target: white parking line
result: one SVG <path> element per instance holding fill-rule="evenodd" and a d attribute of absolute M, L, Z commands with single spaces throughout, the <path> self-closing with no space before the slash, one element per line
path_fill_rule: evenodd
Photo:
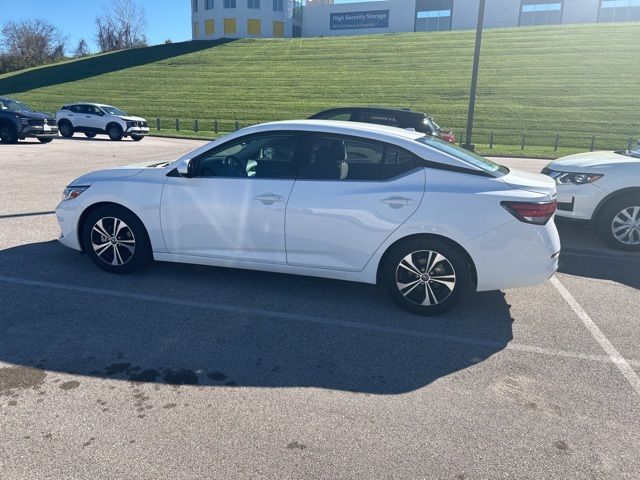
<path fill-rule="evenodd" d="M 507 343 L 491 340 L 442 334 L 410 329 L 351 321 L 334 319 L 311 315 L 267 310 L 229 305 L 164 297 L 160 296 L 81 286 L 54 282 L 31 280 L 6 276 L 0 276 L 0 282 L 24 286 L 48 288 L 58 290 L 67 291 L 158 303 L 175 306 L 182 306 L 205 309 L 214 311 L 266 317 L 278 320 L 290 321 L 341 327 L 373 332 L 379 332 L 397 335 L 483 347 L 501 349 L 548 356 L 568 358 L 605 363 L 618 363 L 609 355 L 598 355 L 539 347 L 511 342 Z M 640 361 L 634 361 L 630 360 L 625 363 L 640 367 Z"/>
<path fill-rule="evenodd" d="M 640 378 L 631 367 L 628 361 L 624 359 L 599 328 L 581 306 L 559 280 L 555 275 L 549 280 L 552 284 L 569 305 L 602 348 L 628 381 L 635 392 L 640 396 Z"/>

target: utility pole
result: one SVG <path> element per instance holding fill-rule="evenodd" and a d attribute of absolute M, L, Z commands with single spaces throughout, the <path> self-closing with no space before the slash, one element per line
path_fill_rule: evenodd
<path fill-rule="evenodd" d="M 474 119 L 475 105 L 477 86 L 477 81 L 479 65 L 481 44 L 484 19 L 485 4 L 485 0 L 480 0 L 479 7 L 478 20 L 476 34 L 474 55 L 472 73 L 471 87 L 467 121 L 466 136 L 465 143 L 461 146 L 473 152 L 475 147 L 472 142 L 472 138 Z"/>

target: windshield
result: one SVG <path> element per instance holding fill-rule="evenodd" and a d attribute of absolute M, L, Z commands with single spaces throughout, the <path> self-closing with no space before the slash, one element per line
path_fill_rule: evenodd
<path fill-rule="evenodd" d="M 102 106 L 101 109 L 107 113 L 108 115 L 127 116 L 126 112 L 123 111 L 115 107 L 109 106 Z"/>
<path fill-rule="evenodd" d="M 448 154 L 474 166 L 486 172 L 493 173 L 498 172 L 506 174 L 510 171 L 505 167 L 481 156 L 460 147 L 433 137 L 425 136 L 417 139 L 418 142 Z"/>
<path fill-rule="evenodd" d="M 639 158 L 640 158 L 640 143 L 635 149 L 627 151 L 627 155 L 632 157 Z"/>
<path fill-rule="evenodd" d="M 8 110 L 14 112 L 31 112 L 31 109 L 19 102 L 14 100 L 2 99 L 0 102 L 0 110 Z"/>

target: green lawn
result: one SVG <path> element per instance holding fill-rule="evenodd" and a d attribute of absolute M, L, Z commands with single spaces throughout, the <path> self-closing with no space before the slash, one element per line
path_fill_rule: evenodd
<path fill-rule="evenodd" d="M 0 76 L 0 95 L 17 97 L 35 108 L 54 112 L 64 102 L 85 100 L 115 104 L 134 114 L 146 116 L 155 127 L 155 117 L 161 118 L 163 131 L 173 128 L 176 116 L 182 119 L 183 130 L 193 129 L 193 119 L 199 118 L 205 136 L 211 136 L 212 122 L 219 119 L 221 131 L 233 130 L 235 119 L 243 125 L 274 119 L 303 118 L 319 110 L 338 105 L 404 106 L 433 114 L 442 125 L 454 128 L 460 135 L 465 126 L 474 33 L 466 31 L 281 40 L 241 40 L 232 42 L 187 42 L 114 53 Z M 551 151 L 558 132 L 561 148 L 589 149 L 592 135 L 596 136 L 595 148 L 624 148 L 629 138 L 640 137 L 640 23 L 527 27 L 485 31 L 476 108 L 476 137 L 474 139 L 484 153 L 491 130 L 494 131 L 495 150 L 505 149 L 526 154 L 530 151 Z M 520 151 L 521 134 L 525 132 L 526 150 Z"/>

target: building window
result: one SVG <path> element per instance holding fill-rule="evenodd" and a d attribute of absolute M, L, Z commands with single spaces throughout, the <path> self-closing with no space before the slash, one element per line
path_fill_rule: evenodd
<path fill-rule="evenodd" d="M 199 38 L 200 35 L 199 24 L 198 22 L 194 22 L 192 32 L 194 40 L 195 39 Z"/>
<path fill-rule="evenodd" d="M 260 9 L 260 0 L 247 0 L 248 3 L 247 6 L 250 9 Z"/>
<path fill-rule="evenodd" d="M 640 21 L 640 0 L 602 0 L 599 13 L 598 21 L 602 22 Z"/>
<path fill-rule="evenodd" d="M 223 5 L 225 9 L 236 8 L 236 0 L 224 0 L 224 5 Z"/>
<path fill-rule="evenodd" d="M 545 25 L 560 24 L 562 20 L 562 2 L 550 2 L 547 0 L 523 0 L 521 3 L 521 8 L 519 26 Z"/>
<path fill-rule="evenodd" d="M 416 0 L 415 31 L 447 31 L 452 29 L 452 20 L 453 0 Z"/>
<path fill-rule="evenodd" d="M 236 18 L 228 18 L 223 21 L 224 34 L 236 34 L 237 30 Z"/>
<path fill-rule="evenodd" d="M 249 35 L 253 35 L 257 36 L 261 35 L 261 20 L 255 19 L 248 19 L 247 22 L 247 32 Z"/>
<path fill-rule="evenodd" d="M 211 36 L 215 34 L 215 29 L 214 20 L 210 19 L 205 21 L 205 36 Z"/>
<path fill-rule="evenodd" d="M 214 0 L 206 0 L 205 4 L 205 8 L 208 10 L 214 9 Z"/>
<path fill-rule="evenodd" d="M 273 0 L 273 11 L 279 12 L 283 12 L 284 10 L 284 0 Z"/>
<path fill-rule="evenodd" d="M 193 13 L 197 13 L 198 11 L 198 0 L 192 0 L 192 11 Z"/>
<path fill-rule="evenodd" d="M 283 38 L 284 36 L 284 22 L 277 21 L 273 21 L 273 37 L 278 38 Z"/>

